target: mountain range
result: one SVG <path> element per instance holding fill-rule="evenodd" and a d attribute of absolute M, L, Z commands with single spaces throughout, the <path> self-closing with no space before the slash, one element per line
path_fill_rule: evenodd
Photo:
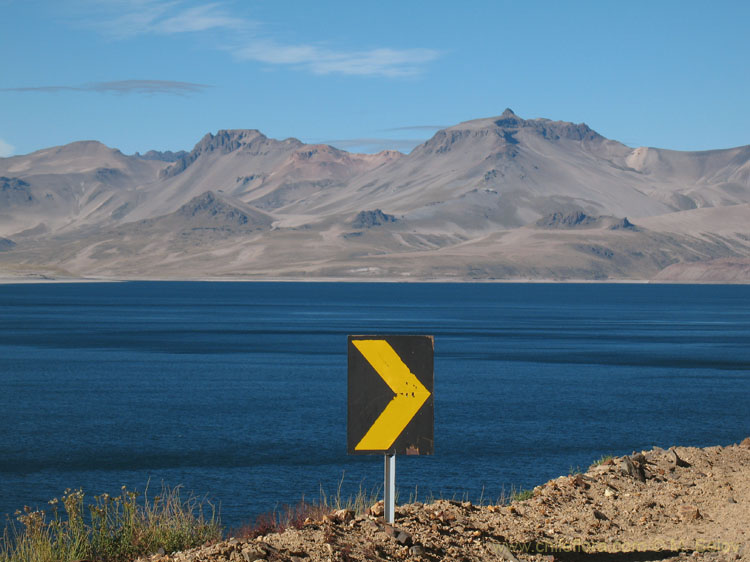
<path fill-rule="evenodd" d="M 353 154 L 327 145 L 270 139 L 257 130 L 223 130 L 204 136 L 191 151 L 125 154 L 95 141 L 78 142 L 0 160 L 0 278 L 11 279 L 298 279 L 417 280 L 600 280 L 722 282 L 750 282 L 750 146 L 697 152 L 683 152 L 644 147 L 632 148 L 604 137 L 586 125 L 546 119 L 523 119 L 508 109 L 500 116 L 464 122 L 440 131 L 408 154 L 388 150 L 375 154 Z"/>

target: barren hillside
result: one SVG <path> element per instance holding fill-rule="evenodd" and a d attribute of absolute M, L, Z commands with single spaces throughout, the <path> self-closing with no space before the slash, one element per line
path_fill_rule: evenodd
<path fill-rule="evenodd" d="M 415 503 L 397 507 L 394 525 L 383 523 L 382 504 L 373 506 L 367 514 L 357 515 L 347 510 L 335 511 L 316 520 L 308 519 L 295 528 L 250 539 L 235 539 L 181 553 L 151 556 L 150 562 L 337 561 L 407 560 L 426 561 L 628 561 L 729 561 L 750 559 L 750 437 L 738 445 L 703 448 L 683 447 L 636 452 L 626 457 L 604 458 L 584 472 L 560 477 L 541 485 L 507 505 L 473 505 L 468 502 L 442 500 L 427 504 Z"/>
<path fill-rule="evenodd" d="M 0 160 L 0 277 L 8 279 L 61 278 L 223 279 L 516 280 L 525 279 L 747 282 L 750 243 L 750 146 L 702 152 L 680 152 L 642 147 L 634 149 L 601 136 L 586 125 L 543 119 L 522 119 L 509 110 L 497 117 L 468 121 L 440 131 L 407 155 L 390 150 L 376 154 L 353 154 L 325 145 L 307 145 L 296 139 L 274 140 L 255 130 L 226 130 L 204 136 L 190 152 L 127 156 L 92 140 Z M 247 218 L 242 225 L 228 207 Z M 200 217 L 185 211 L 200 205 Z"/>

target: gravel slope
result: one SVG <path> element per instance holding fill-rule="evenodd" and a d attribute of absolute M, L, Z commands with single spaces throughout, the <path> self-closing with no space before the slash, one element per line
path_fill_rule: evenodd
<path fill-rule="evenodd" d="M 358 516 L 343 510 L 329 514 L 319 521 L 308 521 L 300 528 L 247 540 L 235 539 L 173 555 L 155 555 L 147 559 L 154 562 L 239 562 L 266 561 L 456 560 L 634 561 L 647 560 L 750 560 L 750 437 L 739 444 L 726 447 L 656 449 L 606 461 L 581 474 L 563 476 L 535 488 L 532 497 L 503 506 L 477 506 L 470 503 L 442 500 L 429 504 L 416 503 L 397 507 L 395 526 L 386 525 L 381 518 L 382 504 L 371 507 L 371 514 Z"/>

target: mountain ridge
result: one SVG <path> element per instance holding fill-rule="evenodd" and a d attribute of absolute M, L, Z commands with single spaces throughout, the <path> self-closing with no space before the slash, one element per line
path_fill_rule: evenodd
<path fill-rule="evenodd" d="M 498 116 L 467 121 L 440 130 L 408 154 L 392 151 L 358 155 L 324 144 L 306 144 L 294 138 L 275 140 L 254 129 L 224 129 L 204 135 L 189 152 L 150 152 L 129 156 L 95 141 L 83 141 L 0 160 L 0 236 L 14 242 L 3 250 L 0 267 L 65 270 L 72 276 L 98 275 L 128 278 L 130 270 L 146 277 L 272 277 L 436 279 L 649 279 L 689 270 L 694 279 L 697 264 L 723 259 L 721 270 L 750 256 L 750 229 L 735 221 L 731 232 L 721 222 L 750 204 L 750 146 L 688 153 L 647 147 L 632 148 L 602 136 L 584 123 L 521 118 L 508 108 Z M 198 202 L 212 209 L 208 225 L 194 226 L 183 209 Z M 174 233 L 202 232 L 191 247 Z M 150 249 L 151 254 L 123 248 L 129 244 Z M 112 234 L 123 228 L 128 232 L 127 242 Z M 167 268 L 165 255 L 183 270 Z M 113 249 L 108 253 L 94 250 L 99 244 Z M 237 220 L 259 226 L 245 229 Z M 691 268 L 668 266 L 687 263 Z"/>

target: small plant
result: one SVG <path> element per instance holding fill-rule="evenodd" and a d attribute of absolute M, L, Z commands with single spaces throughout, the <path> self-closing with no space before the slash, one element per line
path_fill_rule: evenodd
<path fill-rule="evenodd" d="M 511 491 L 510 500 L 512 502 L 519 501 L 523 501 L 532 498 L 535 492 L 531 489 L 521 489 L 519 490 L 515 490 Z"/>
<path fill-rule="evenodd" d="M 342 475 L 335 494 L 327 495 L 321 484 L 318 501 L 307 501 L 304 497 L 295 506 L 285 505 L 278 509 L 258 515 L 253 523 L 248 523 L 230 531 L 229 535 L 238 538 L 253 538 L 271 533 L 280 533 L 289 528 L 301 529 L 307 520 L 319 522 L 324 516 L 336 510 L 350 510 L 359 515 L 365 513 L 371 506 L 379 501 L 381 493 L 379 486 L 371 490 L 366 490 L 361 483 L 356 494 L 352 496 L 344 497 L 342 491 L 344 476 Z"/>
<path fill-rule="evenodd" d="M 308 502 L 303 499 L 297 504 L 293 506 L 285 505 L 279 510 L 263 513 L 257 516 L 254 523 L 244 525 L 229 532 L 230 536 L 242 539 L 248 539 L 273 533 L 280 533 L 289 528 L 301 529 L 307 520 L 320 521 L 322 517 L 330 512 L 332 508 L 324 507 L 319 504 Z"/>
<path fill-rule="evenodd" d="M 364 489 L 362 481 L 360 482 L 357 493 L 344 498 L 342 492 L 344 474 L 338 484 L 336 494 L 329 496 L 321 485 L 318 504 L 329 511 L 333 510 L 346 509 L 354 511 L 357 515 L 365 513 L 370 507 L 381 499 L 382 493 L 382 488 L 377 486 L 369 490 Z M 399 499 L 399 494 L 397 489 L 395 500 L 397 503 Z"/>
<path fill-rule="evenodd" d="M 591 466 L 598 466 L 607 463 L 615 458 L 614 457 L 613 455 L 603 455 L 603 456 L 593 462 Z"/>
<path fill-rule="evenodd" d="M 28 507 L 15 513 L 18 523 L 9 522 L 0 538 L 0 562 L 69 562 L 74 560 L 89 559 L 105 562 L 122 562 L 163 548 L 167 553 L 200 545 L 221 538 L 221 528 L 214 507 L 206 500 L 198 500 L 193 495 L 184 500 L 180 494 L 180 487 L 172 488 L 163 485 L 161 494 L 148 501 L 148 485 L 143 495 L 122 487 L 121 494 L 113 497 L 108 494 L 96 495 L 88 506 L 84 503 L 85 493 L 81 490 L 66 490 L 62 497 L 51 499 L 49 511 L 33 510 Z M 212 510 L 209 518 L 204 517 L 203 509 L 207 504 Z"/>
<path fill-rule="evenodd" d="M 580 474 L 584 473 L 583 472 L 580 466 L 577 465 L 575 468 L 571 465 L 568 472 L 568 476 L 574 476 Z"/>

